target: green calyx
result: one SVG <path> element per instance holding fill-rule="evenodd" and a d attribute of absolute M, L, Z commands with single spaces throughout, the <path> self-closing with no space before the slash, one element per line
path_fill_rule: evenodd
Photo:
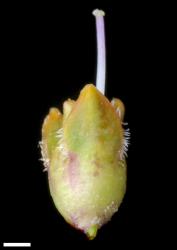
<path fill-rule="evenodd" d="M 89 239 L 93 239 L 96 235 L 99 228 L 104 224 L 111 219 L 112 215 L 118 210 L 124 196 L 126 188 L 126 164 L 123 152 L 125 139 L 122 124 L 124 113 L 124 108 L 123 103 L 119 100 L 114 98 L 112 103 L 91 84 L 87 84 L 82 90 L 77 100 L 75 101 L 68 99 L 63 106 L 63 115 L 56 109 L 51 109 L 48 116 L 44 121 L 42 132 L 42 152 L 44 163 L 48 162 L 48 171 L 50 192 L 57 209 L 67 222 L 76 228 L 85 232 Z"/>

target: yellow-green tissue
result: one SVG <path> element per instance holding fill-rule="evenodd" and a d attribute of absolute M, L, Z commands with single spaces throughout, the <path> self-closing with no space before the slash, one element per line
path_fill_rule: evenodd
<path fill-rule="evenodd" d="M 112 215 L 117 211 L 123 199 L 126 189 L 126 165 L 125 156 L 127 148 L 127 142 L 124 130 L 122 126 L 124 114 L 124 104 L 118 99 L 114 98 L 111 102 L 92 84 L 87 84 L 81 91 L 79 96 L 76 101 L 69 99 L 63 103 L 63 114 L 56 108 L 52 108 L 44 121 L 42 129 L 42 135 L 41 148 L 45 169 L 48 173 L 48 177 L 50 192 L 57 209 L 67 222 L 76 228 L 82 230 L 91 240 L 95 237 L 99 228 L 111 219 Z"/>

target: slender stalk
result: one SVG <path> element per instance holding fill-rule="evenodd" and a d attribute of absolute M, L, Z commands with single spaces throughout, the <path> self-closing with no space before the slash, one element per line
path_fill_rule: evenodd
<path fill-rule="evenodd" d="M 92 12 L 96 19 L 96 23 L 97 41 L 97 68 L 96 85 L 97 89 L 103 93 L 101 94 L 105 94 L 105 87 L 106 69 L 106 57 L 105 38 L 105 34 L 104 19 L 104 15 L 105 15 L 104 11 L 96 9 Z"/>

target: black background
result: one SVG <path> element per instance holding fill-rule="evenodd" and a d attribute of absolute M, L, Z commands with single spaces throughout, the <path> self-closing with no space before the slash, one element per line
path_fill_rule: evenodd
<path fill-rule="evenodd" d="M 32 246 L 60 246 L 61 242 L 83 242 L 92 246 L 96 243 L 103 244 L 108 241 L 117 243 L 117 246 L 134 246 L 146 244 L 152 239 L 156 237 L 156 223 L 151 217 L 156 215 L 155 206 L 152 201 L 151 188 L 153 184 L 153 176 L 149 172 L 149 167 L 152 167 L 150 156 L 153 150 L 153 144 L 151 140 L 153 121 L 155 86 L 158 77 L 154 72 L 158 70 L 159 51 L 161 46 L 158 37 L 163 25 L 160 19 L 155 17 L 157 13 L 152 6 L 145 5 L 117 4 L 107 0 L 107 4 L 92 3 L 73 4 L 52 6 L 47 4 L 35 5 L 10 5 L 1 10 L 3 15 L 2 26 L 2 50 L 4 55 L 2 70 L 4 74 L 1 93 L 1 119 L 3 143 L 2 160 L 1 168 L 6 172 L 2 178 L 3 184 L 3 210 L 1 214 L 3 218 L 2 232 L 0 238 L 4 242 L 32 242 Z M 95 20 L 91 13 L 96 8 L 102 8 L 106 13 L 105 17 L 107 56 L 107 75 L 106 96 L 110 99 L 117 96 L 124 102 L 126 109 L 125 121 L 129 123 L 129 127 L 131 131 L 131 142 L 128 159 L 128 175 L 127 192 L 118 213 L 114 215 L 111 221 L 100 229 L 95 240 L 90 243 L 83 234 L 69 226 L 58 213 L 55 208 L 49 193 L 46 173 L 42 172 L 43 166 L 39 160 L 40 154 L 38 143 L 40 139 L 42 122 L 50 107 L 57 106 L 61 109 L 63 101 L 69 98 L 76 99 L 80 91 L 86 83 L 94 83 L 96 74 L 96 43 Z M 150 224 L 151 230 L 147 229 Z"/>

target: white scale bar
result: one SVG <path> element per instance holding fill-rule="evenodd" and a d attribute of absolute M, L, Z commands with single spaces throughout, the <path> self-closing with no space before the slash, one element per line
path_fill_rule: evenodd
<path fill-rule="evenodd" d="M 31 243 L 3 243 L 3 247 L 31 247 Z"/>

